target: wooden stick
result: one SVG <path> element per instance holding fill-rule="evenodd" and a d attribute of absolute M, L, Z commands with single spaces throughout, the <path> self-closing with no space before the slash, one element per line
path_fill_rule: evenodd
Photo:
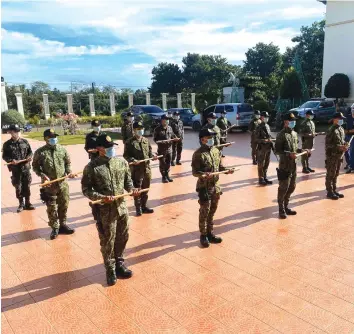
<path fill-rule="evenodd" d="M 315 134 L 317 135 L 326 135 L 326 132 L 319 132 L 317 133 Z"/>
<path fill-rule="evenodd" d="M 23 162 L 27 162 L 30 161 L 31 158 L 27 158 L 29 159 L 25 159 L 17 161 L 17 163 L 16 164 L 12 162 L 11 162 L 4 164 L 5 166 L 12 165 L 17 165 Z"/>
<path fill-rule="evenodd" d="M 287 151 L 283 151 L 286 153 L 292 154 L 296 154 L 296 158 L 297 158 L 303 155 L 308 154 L 308 152 L 306 149 L 304 152 L 298 153 Z M 310 150 L 311 152 L 315 150 L 316 149 L 312 149 Z"/>
<path fill-rule="evenodd" d="M 68 175 L 65 176 L 60 178 L 58 178 L 53 180 L 47 181 L 39 185 L 41 187 L 45 187 L 51 184 L 64 180 L 68 178 Z M 76 176 L 83 173 L 83 171 L 79 171 L 81 172 L 73 173 L 71 174 L 74 174 Z"/>
<path fill-rule="evenodd" d="M 351 145 L 351 143 L 354 137 L 354 136 L 352 136 L 347 144 L 349 148 Z M 345 152 L 344 151 L 341 157 L 341 159 L 345 156 Z"/>
<path fill-rule="evenodd" d="M 129 165 L 136 165 L 147 161 L 154 160 L 154 158 L 149 158 L 147 159 L 141 160 L 133 162 L 130 162 Z M 159 159 L 163 157 L 163 156 L 164 155 L 160 155 L 155 158 Z"/>
<path fill-rule="evenodd" d="M 222 171 L 210 173 L 209 175 L 214 176 L 218 175 L 225 174 L 229 171 L 231 170 L 234 171 L 238 171 L 241 169 L 237 168 L 238 169 L 234 168 L 229 168 L 229 169 Z M 204 177 L 202 178 L 206 177 L 206 174 L 202 174 L 201 177 Z"/>
<path fill-rule="evenodd" d="M 114 200 L 122 198 L 128 196 L 130 196 L 134 193 L 132 192 L 128 193 L 122 194 L 121 195 L 113 196 L 113 198 Z M 92 205 L 104 203 L 104 202 L 103 198 L 102 200 L 90 201 L 89 203 Z M 149 188 L 147 188 L 145 189 L 139 190 L 139 194 L 144 192 L 148 192 L 149 190 Z"/>
<path fill-rule="evenodd" d="M 97 151 L 97 149 L 90 149 L 86 152 L 91 153 L 96 153 Z"/>
<path fill-rule="evenodd" d="M 221 147 L 228 146 L 233 144 L 236 142 L 229 142 L 227 143 L 214 146 L 218 148 Z"/>
<path fill-rule="evenodd" d="M 174 138 L 175 139 L 164 140 L 157 141 L 154 143 L 158 144 L 167 143 L 174 141 L 178 141 L 176 139 L 178 139 L 179 142 L 180 138 Z"/>

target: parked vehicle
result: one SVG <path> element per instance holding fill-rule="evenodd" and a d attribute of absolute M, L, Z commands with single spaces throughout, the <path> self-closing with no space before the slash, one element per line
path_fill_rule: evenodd
<path fill-rule="evenodd" d="M 172 114 L 176 111 L 178 111 L 180 114 L 180 118 L 182 121 L 184 126 L 192 126 L 192 120 L 195 115 L 192 110 L 191 108 L 171 108 L 167 110 L 167 113 L 172 113 Z"/>
<path fill-rule="evenodd" d="M 335 112 L 335 104 L 334 100 L 318 99 L 316 100 L 312 100 L 308 101 L 302 105 L 300 107 L 291 109 L 290 111 L 298 114 L 299 117 L 304 118 L 307 110 L 313 110 L 315 114 L 315 116 L 314 120 L 317 122 L 328 122 L 332 117 Z"/>
<path fill-rule="evenodd" d="M 34 127 L 30 124 L 26 124 L 24 127 L 24 132 L 31 132 L 33 128 Z"/>
<path fill-rule="evenodd" d="M 6 124 L 4 125 L 2 125 L 2 133 L 5 134 L 8 132 L 8 129 L 10 125 Z"/>
<path fill-rule="evenodd" d="M 208 114 L 214 112 L 219 118 L 222 111 L 226 110 L 226 117 L 230 126 L 234 125 L 235 127 L 232 129 L 240 129 L 244 132 L 248 130 L 248 126 L 252 118 L 254 113 L 254 109 L 250 104 L 244 103 L 227 103 L 225 104 L 218 104 L 207 107 L 202 113 L 203 121 L 200 114 L 196 115 L 192 118 L 192 126 L 195 131 L 197 131 L 202 127 L 202 123 L 206 124 L 206 119 Z"/>

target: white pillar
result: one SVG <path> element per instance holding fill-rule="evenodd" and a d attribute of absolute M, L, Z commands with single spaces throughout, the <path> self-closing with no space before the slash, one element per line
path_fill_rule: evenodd
<path fill-rule="evenodd" d="M 149 97 L 151 97 L 150 93 L 146 93 L 146 105 L 150 105 L 151 103 L 151 98 Z"/>
<path fill-rule="evenodd" d="M 163 110 L 167 110 L 167 93 L 163 93 L 161 94 L 162 96 L 162 108 Z"/>
<path fill-rule="evenodd" d="M 115 107 L 115 95 L 114 93 L 110 93 L 109 95 L 110 99 L 110 106 L 111 116 L 114 116 L 116 114 Z"/>
<path fill-rule="evenodd" d="M 92 94 L 88 94 L 89 96 L 89 102 L 90 112 L 90 116 L 94 117 L 95 115 L 94 99 L 94 94 L 90 93 Z"/>
<path fill-rule="evenodd" d="M 44 112 L 44 116 L 45 120 L 48 120 L 50 117 L 50 111 L 49 107 L 48 94 L 43 94 L 43 102 Z"/>
<path fill-rule="evenodd" d="M 72 94 L 66 94 L 67 98 L 68 112 L 69 113 L 73 113 L 73 99 Z"/>
<path fill-rule="evenodd" d="M 1 112 L 4 112 L 8 110 L 8 106 L 6 93 L 6 89 L 5 82 L 1 82 Z"/>
<path fill-rule="evenodd" d="M 181 93 L 177 93 L 177 108 L 182 108 L 182 95 Z"/>
<path fill-rule="evenodd" d="M 19 113 L 23 116 L 24 116 L 23 102 L 22 99 L 22 93 L 15 93 L 17 104 L 17 109 Z"/>
<path fill-rule="evenodd" d="M 191 93 L 191 107 L 194 112 L 195 106 L 195 93 Z"/>
<path fill-rule="evenodd" d="M 128 101 L 129 107 L 133 105 L 133 93 L 129 93 L 128 97 Z"/>

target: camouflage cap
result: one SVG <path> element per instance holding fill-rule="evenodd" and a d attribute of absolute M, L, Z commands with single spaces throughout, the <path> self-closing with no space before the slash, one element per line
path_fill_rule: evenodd
<path fill-rule="evenodd" d="M 55 138 L 56 137 L 60 135 L 58 134 L 57 134 L 53 128 L 49 129 L 46 129 L 43 133 L 43 137 Z"/>
<path fill-rule="evenodd" d="M 106 134 L 102 134 L 98 136 L 96 142 L 96 147 L 100 147 L 109 148 L 119 144 L 113 142 L 112 138 Z"/>
<path fill-rule="evenodd" d="M 336 112 L 335 114 L 334 112 L 333 119 L 346 119 L 346 117 L 340 112 Z"/>

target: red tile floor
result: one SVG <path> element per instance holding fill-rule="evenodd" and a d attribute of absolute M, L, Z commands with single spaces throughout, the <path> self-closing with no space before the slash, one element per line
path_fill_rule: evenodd
<path fill-rule="evenodd" d="M 132 279 L 118 282 L 114 287 L 107 288 L 95 224 L 92 219 L 87 199 L 82 196 L 79 179 L 70 181 L 69 224 L 77 229 L 73 236 L 60 236 L 56 241 L 50 241 L 45 208 L 39 201 L 39 178 L 33 177 L 32 196 L 37 211 L 15 214 L 17 204 L 6 167 L 2 166 L 2 333 L 260 333 L 335 333 L 342 334 L 354 332 L 354 226 L 353 221 L 354 175 L 340 174 L 339 187 L 346 197 L 338 202 L 325 199 L 324 182 L 325 178 L 323 137 L 319 138 L 311 162 L 317 173 L 303 176 L 299 163 L 297 188 L 291 202 L 298 212 L 297 216 L 281 221 L 277 218 L 275 167 L 277 162 L 273 156 L 269 173 L 275 184 L 264 188 L 258 187 L 256 167 L 250 164 L 248 134 L 236 133 L 229 137 L 237 143 L 226 151 L 225 166 L 236 165 L 242 169 L 232 175 L 221 175 L 223 193 L 215 221 L 215 232 L 223 237 L 224 243 L 205 249 L 199 248 L 198 217 L 198 205 L 195 190 L 196 179 L 192 177 L 190 164 L 193 151 L 197 145 L 197 135 L 189 131 L 186 135 L 183 165 L 172 168 L 173 184 L 161 184 L 157 164 L 153 164 L 153 176 L 149 204 L 156 210 L 154 215 L 135 218 L 132 200 L 128 200 L 131 217 L 130 237 L 126 253 L 129 266 L 135 272 Z M 88 160 L 82 145 L 68 147 L 72 160 L 73 171 L 81 171 Z M 32 141 L 33 148 L 38 148 L 42 143 Z"/>

